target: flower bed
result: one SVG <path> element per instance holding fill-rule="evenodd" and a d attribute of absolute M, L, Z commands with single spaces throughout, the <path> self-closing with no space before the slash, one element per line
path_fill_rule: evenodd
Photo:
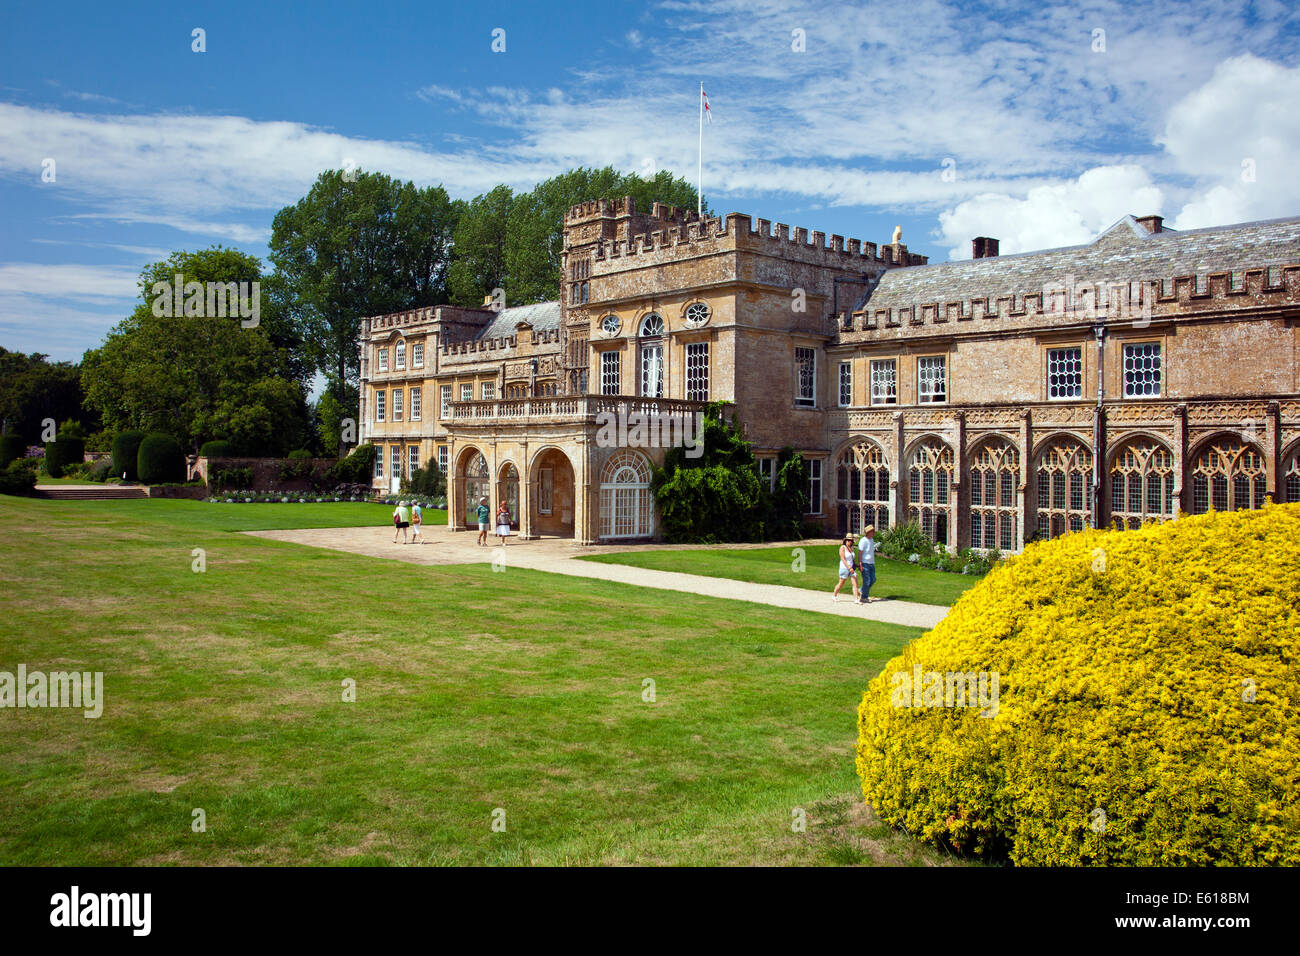
<path fill-rule="evenodd" d="M 223 491 L 206 497 L 207 502 L 236 504 L 243 503 L 319 503 L 342 502 L 363 502 L 373 500 L 369 488 L 363 485 L 344 485 L 327 492 L 286 491 L 270 492 L 264 491 L 242 490 Z"/>

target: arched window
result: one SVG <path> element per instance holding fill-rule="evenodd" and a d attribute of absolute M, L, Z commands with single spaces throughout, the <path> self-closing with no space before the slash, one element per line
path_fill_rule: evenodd
<path fill-rule="evenodd" d="M 483 454 L 475 452 L 467 461 L 464 475 L 465 479 L 466 524 L 474 524 L 476 520 L 474 516 L 481 497 L 490 497 L 490 475 L 487 463 Z"/>
<path fill-rule="evenodd" d="M 641 344 L 639 353 L 640 363 L 640 392 L 641 396 L 658 398 L 663 396 L 664 374 L 664 347 L 662 341 L 648 341 Z M 639 334 L 642 339 L 662 339 L 665 333 L 665 326 L 661 315 L 652 312 L 645 316 L 641 323 Z"/>
<path fill-rule="evenodd" d="M 1192 484 L 1192 509 L 1194 514 L 1203 514 L 1212 509 L 1218 511 L 1250 510 L 1263 508 L 1266 492 L 1266 476 L 1263 456 L 1254 446 L 1245 444 L 1239 440 L 1226 436 L 1213 442 L 1198 454 L 1193 465 Z"/>
<path fill-rule="evenodd" d="M 1291 452 L 1283 469 L 1283 477 L 1282 484 L 1286 503 L 1300 503 L 1300 445 L 1297 448 Z"/>
<path fill-rule="evenodd" d="M 1172 453 L 1162 445 L 1149 439 L 1139 438 L 1128 442 L 1116 456 L 1111 468 L 1111 522 L 1118 529 L 1134 529 L 1149 520 L 1166 520 L 1173 517 L 1175 477 L 1174 459 Z"/>
<path fill-rule="evenodd" d="M 600 517 L 601 537 L 608 539 L 646 537 L 654 534 L 654 511 L 652 494 L 650 490 L 650 467 L 643 456 L 630 452 L 622 452 L 613 456 L 602 469 L 600 489 Z"/>
<path fill-rule="evenodd" d="M 952 522 L 952 495 L 951 488 L 954 469 L 954 455 L 951 448 L 937 439 L 927 439 L 920 444 L 913 454 L 909 474 L 909 519 L 918 523 L 924 533 L 934 541 L 946 545 L 948 538 L 948 530 Z"/>
<path fill-rule="evenodd" d="M 970 459 L 970 497 L 971 515 L 970 544 L 972 548 L 996 549 L 1006 552 L 1016 550 L 1019 521 L 1017 494 L 1020 477 L 1019 464 L 1019 453 L 1016 447 L 1003 439 L 993 439 L 982 444 Z"/>
<path fill-rule="evenodd" d="M 863 440 L 843 451 L 839 457 L 836 470 L 836 503 L 839 517 L 840 533 L 859 533 L 868 523 L 882 531 L 889 526 L 890 475 L 881 447 L 874 442 Z"/>
<path fill-rule="evenodd" d="M 1091 509 L 1089 487 L 1091 482 L 1092 456 L 1091 451 L 1079 442 L 1071 439 L 1062 439 L 1049 445 L 1040 455 L 1037 472 L 1037 514 L 1039 535 L 1044 538 L 1054 538 L 1070 532 L 1083 530 L 1090 523 Z"/>

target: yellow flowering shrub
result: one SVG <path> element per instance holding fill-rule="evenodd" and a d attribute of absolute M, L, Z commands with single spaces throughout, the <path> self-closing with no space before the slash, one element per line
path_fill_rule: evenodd
<path fill-rule="evenodd" d="M 1020 865 L 1298 865 L 1300 857 L 1300 505 L 1269 505 L 1262 510 L 1187 517 L 1130 531 L 1086 531 L 1029 546 L 964 595 L 936 628 L 912 643 L 869 684 L 859 709 L 857 767 L 865 795 L 881 818 L 924 840 Z"/>

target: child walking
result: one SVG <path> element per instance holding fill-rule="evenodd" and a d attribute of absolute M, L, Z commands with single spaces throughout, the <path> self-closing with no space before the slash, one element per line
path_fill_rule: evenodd
<path fill-rule="evenodd" d="M 511 516 L 508 508 L 504 500 L 500 505 L 497 517 L 497 527 L 496 532 L 500 539 L 500 543 L 504 547 L 510 532 Z"/>

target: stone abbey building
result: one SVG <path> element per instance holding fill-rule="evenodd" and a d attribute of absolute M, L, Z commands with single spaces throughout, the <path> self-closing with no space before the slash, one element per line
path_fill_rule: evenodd
<path fill-rule="evenodd" d="M 1133 526 L 1187 512 L 1261 507 L 1266 499 L 1300 502 L 1300 218 L 1174 232 L 1157 216 L 1125 217 L 1087 245 L 1000 257 L 996 239 L 974 239 L 974 259 L 931 265 L 898 242 L 879 245 L 737 215 L 704 217 L 658 204 L 645 213 L 626 200 L 580 203 L 565 216 L 562 301 L 508 308 L 432 307 L 365 319 L 361 337 L 361 439 L 377 445 L 375 486 L 389 491 L 412 469 L 434 458 L 448 475 L 451 527 L 464 527 L 479 496 L 507 504 L 522 536 L 570 535 L 585 543 L 657 537 L 649 471 L 666 450 L 629 439 L 611 442 L 601 423 L 639 415 L 687 426 L 705 401 L 732 402 L 768 481 L 781 448 L 792 445 L 808 461 L 811 519 L 833 534 L 912 520 L 946 546 L 1018 551 L 1026 541 L 1098 525 Z"/>

